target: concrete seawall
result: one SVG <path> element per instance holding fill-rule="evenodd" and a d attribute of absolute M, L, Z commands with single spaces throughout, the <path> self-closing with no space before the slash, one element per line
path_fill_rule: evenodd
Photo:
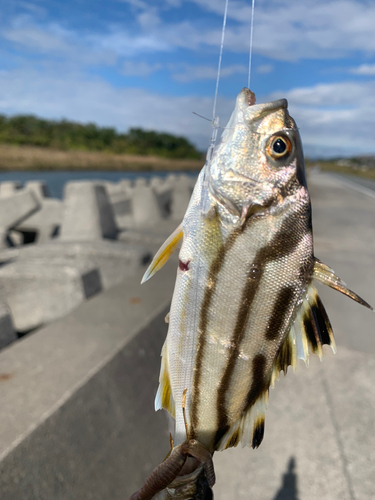
<path fill-rule="evenodd" d="M 156 392 L 161 349 L 167 326 L 163 321 L 168 309 L 175 276 L 176 262 L 161 272 L 161 279 L 140 287 L 140 276 L 132 277 L 125 282 L 84 303 L 63 319 L 23 339 L 0 352 L 0 496 L 2 500 L 112 499 L 126 498 L 139 487 L 144 478 L 166 455 L 169 441 L 166 418 L 163 412 L 154 413 L 153 399 Z"/>
<path fill-rule="evenodd" d="M 175 256 L 154 278 L 140 287 L 141 269 L 121 283 L 84 302 L 66 316 L 0 350 L 0 500 L 123 500 L 140 487 L 144 479 L 165 456 L 169 448 L 168 426 L 164 412 L 154 412 L 153 402 L 156 391 L 160 365 L 160 352 L 167 329 L 163 319 L 168 311 L 176 274 L 177 260 Z M 266 418 L 265 439 L 259 450 L 235 448 L 214 455 L 217 483 L 214 490 L 216 500 L 368 500 L 373 500 L 375 489 L 375 348 L 374 315 L 336 292 L 323 289 L 322 296 L 336 335 L 338 353 L 335 357 L 325 348 L 323 364 L 313 355 L 308 370 L 301 361 L 295 376 L 291 370 L 271 392 Z M 316 174 L 308 181 L 313 199 L 316 255 L 336 270 L 349 286 L 374 305 L 375 201 L 345 187 L 329 176 Z M 142 234 L 129 232 L 129 237 L 143 238 Z"/>

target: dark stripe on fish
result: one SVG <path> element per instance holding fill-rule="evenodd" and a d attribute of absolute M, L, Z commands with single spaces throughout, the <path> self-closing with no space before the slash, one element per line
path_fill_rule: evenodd
<path fill-rule="evenodd" d="M 265 372 L 267 360 L 263 354 L 257 354 L 254 358 L 252 364 L 252 385 L 246 399 L 246 406 L 247 408 L 253 405 L 260 395 L 268 390 L 268 386 L 265 382 Z M 224 397 L 221 401 L 221 390 L 224 380 L 223 378 L 218 393 L 218 406 L 221 402 L 223 405 L 219 414 L 219 421 L 218 430 L 215 436 L 215 447 L 228 430 L 230 426 L 227 420 L 227 416 L 225 404 L 225 391 L 224 393 Z"/>
<path fill-rule="evenodd" d="M 268 329 L 266 332 L 266 339 L 272 341 L 278 338 L 280 326 L 283 325 L 285 315 L 285 311 L 288 312 L 290 303 L 294 299 L 295 295 L 294 288 L 290 287 L 286 287 L 281 290 L 278 295 L 275 304 L 272 314 L 269 321 Z"/>
<path fill-rule="evenodd" d="M 240 308 L 237 317 L 236 323 L 232 337 L 231 345 L 234 346 L 231 353 L 225 370 L 218 389 L 217 409 L 219 420 L 219 429 L 228 425 L 226 402 L 226 394 L 229 388 L 231 379 L 238 357 L 241 343 L 245 334 L 248 318 L 252 303 L 258 290 L 259 280 L 255 282 L 248 275 L 247 277 L 246 284 L 241 297 L 240 304 Z M 253 360 L 253 368 L 257 363 L 257 356 Z M 262 269 L 259 274 L 262 275 Z M 259 356 L 263 357 L 263 355 L 257 355 Z"/>
<path fill-rule="evenodd" d="M 190 438 L 195 438 L 195 428 L 198 424 L 198 408 L 200 400 L 200 385 L 202 369 L 202 364 L 206 339 L 206 334 L 208 322 L 208 315 L 212 298 L 216 289 L 217 277 L 223 265 L 225 256 L 234 244 L 238 236 L 244 231 L 248 224 L 244 224 L 243 226 L 234 230 L 219 250 L 217 255 L 211 265 L 208 275 L 207 283 L 200 313 L 199 329 L 199 335 L 197 349 L 196 364 L 194 373 L 192 405 L 191 412 L 192 426 Z"/>
<path fill-rule="evenodd" d="M 218 390 L 217 411 L 219 420 L 218 425 L 219 433 L 221 433 L 220 429 L 228 429 L 229 424 L 226 405 L 226 394 L 230 386 L 230 382 L 238 356 L 240 348 L 246 329 L 247 323 L 251 308 L 251 305 L 258 290 L 263 272 L 263 265 L 285 257 L 294 252 L 306 234 L 302 229 L 291 234 L 289 229 L 304 217 L 301 215 L 297 216 L 294 214 L 283 221 L 280 229 L 271 242 L 267 245 L 259 249 L 251 265 L 250 270 L 255 267 L 260 269 L 260 276 L 255 284 L 249 277 L 249 273 L 242 295 L 234 331 L 231 340 L 231 345 L 235 346 L 231 353 Z M 289 299 L 287 304 L 284 303 L 284 314 L 280 313 L 281 317 L 279 318 L 278 325 L 274 322 L 273 329 L 278 332 L 284 321 L 284 316 L 290 313 L 286 305 L 290 305 L 292 299 L 290 291 L 287 291 Z M 311 275 L 314 263 L 313 257 L 311 254 L 311 261 L 304 266 L 301 270 L 300 275 L 301 280 L 306 280 Z M 249 409 L 255 402 L 260 393 L 253 399 L 253 385 L 249 393 L 246 404 L 243 411 Z M 265 379 L 264 373 L 261 381 L 262 387 L 266 385 L 268 390 L 269 381 Z M 305 209 L 307 218 L 310 213 L 309 206 Z M 275 309 L 270 317 L 275 317 L 277 313 Z M 276 303 L 275 308 L 279 309 L 279 304 Z M 217 444 L 218 440 L 216 437 L 215 441 Z M 279 334 L 275 334 L 276 339 Z"/>

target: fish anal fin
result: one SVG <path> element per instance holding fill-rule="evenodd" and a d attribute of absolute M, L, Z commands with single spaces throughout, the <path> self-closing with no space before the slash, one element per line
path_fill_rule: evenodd
<path fill-rule="evenodd" d="M 146 271 L 142 279 L 141 284 L 145 283 L 148 280 L 159 270 L 160 270 L 169 259 L 171 255 L 175 252 L 180 242 L 183 237 L 183 232 L 182 227 L 180 224 L 172 234 L 171 234 L 160 248 L 154 257 L 150 265 Z"/>
<path fill-rule="evenodd" d="M 232 424 L 218 443 L 215 449 L 219 451 L 232 447 L 234 447 L 241 443 L 242 447 L 248 446 L 256 448 L 261 444 L 264 434 L 265 413 L 268 402 L 268 390 L 260 395 L 251 407 L 244 411 L 240 417 Z"/>
<path fill-rule="evenodd" d="M 297 364 L 297 348 L 295 336 L 295 332 L 294 328 L 291 328 L 288 334 L 283 342 L 275 359 L 272 372 L 271 379 L 271 386 L 273 386 L 275 381 L 279 379 L 282 370 L 286 376 L 289 365 L 292 366 L 295 371 Z"/>
<path fill-rule="evenodd" d="M 344 282 L 339 278 L 331 268 L 319 260 L 320 259 L 315 258 L 313 273 L 313 278 L 321 283 L 326 285 L 336 290 L 349 297 L 353 300 L 362 305 L 372 310 L 374 308 L 354 292 L 348 288 Z"/>
<path fill-rule="evenodd" d="M 175 419 L 175 405 L 170 382 L 169 367 L 168 359 L 167 346 L 165 342 L 162 351 L 162 360 L 160 373 L 159 380 L 159 385 L 157 393 L 155 399 L 155 411 L 162 409 L 166 409 Z"/>

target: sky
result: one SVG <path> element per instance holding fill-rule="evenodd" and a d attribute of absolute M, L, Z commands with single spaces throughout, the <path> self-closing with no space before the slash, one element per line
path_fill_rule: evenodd
<path fill-rule="evenodd" d="M 130 127 L 159 130 L 185 136 L 203 151 L 208 147 L 212 124 L 192 113 L 197 113 L 211 119 L 212 115 L 224 6 L 223 0 L 0 0 L 0 114 L 28 114 L 57 119 L 64 118 L 85 123 L 91 122 L 125 131 Z M 251 84 L 258 103 L 287 97 L 290 112 L 299 127 L 306 155 L 313 157 L 345 156 L 375 153 L 375 0 L 255 0 L 255 8 Z M 223 127 L 233 108 L 236 95 L 247 83 L 251 13 L 251 0 L 229 0 L 228 16 L 217 105 L 217 114 Z"/>

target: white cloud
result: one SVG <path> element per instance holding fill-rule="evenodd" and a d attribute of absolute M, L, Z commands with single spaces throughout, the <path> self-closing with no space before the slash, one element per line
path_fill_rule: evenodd
<path fill-rule="evenodd" d="M 343 82 L 293 89 L 286 93 L 276 92 L 271 95 L 271 99 L 286 97 L 289 102 L 290 113 L 296 120 L 297 124 L 300 129 L 303 142 L 316 151 L 340 151 L 370 153 L 375 153 L 374 127 L 375 105 L 375 80 L 366 82 Z"/>
<path fill-rule="evenodd" d="M 347 56 L 358 51 L 368 55 L 375 53 L 375 38 L 372 33 L 375 20 L 375 3 L 356 0 L 316 0 L 309 4 L 307 15 L 305 4 L 299 0 L 270 0 L 266 2 L 259 1 L 256 6 L 254 28 L 254 51 L 275 60 L 296 60 L 304 58 L 329 59 Z M 108 26 L 107 32 L 85 33 L 75 33 L 64 30 L 56 24 L 43 26 L 33 23 L 31 19 L 19 17 L 17 22 L 2 33 L 8 40 L 44 51 L 63 51 L 79 43 L 94 50 L 98 49 L 112 52 L 115 56 L 125 56 L 168 51 L 176 51 L 181 48 L 196 51 L 209 48 L 217 50 L 221 35 L 221 19 L 224 3 L 216 0 L 184 0 L 193 1 L 202 9 L 219 15 L 208 21 L 198 16 L 194 21 L 186 20 L 175 22 L 166 22 L 161 5 L 151 5 L 142 0 L 122 0 L 136 7 L 136 19 L 139 29 L 119 24 Z M 230 2 L 228 14 L 229 18 L 225 39 L 225 50 L 243 53 L 248 52 L 251 7 L 250 2 L 240 1 Z M 178 1 L 169 0 L 169 4 L 164 3 L 163 7 L 169 9 L 174 2 L 178 6 Z"/>
<path fill-rule="evenodd" d="M 265 64 L 263 65 L 259 65 L 256 69 L 257 73 L 262 74 L 268 74 L 272 72 L 274 68 L 273 65 L 269 64 Z"/>
<path fill-rule="evenodd" d="M 51 65 L 62 64 L 67 67 L 75 65 L 99 65 L 97 64 L 111 65 L 115 63 L 118 55 L 104 47 L 94 46 L 89 40 L 80 38 L 76 33 L 63 28 L 58 23 L 50 23 L 42 25 L 37 24 L 30 16 L 17 16 L 10 24 L 9 28 L 5 29 L 1 32 L 0 36 L 25 50 L 32 53 L 45 56 Z"/>
<path fill-rule="evenodd" d="M 363 64 L 357 67 L 350 68 L 349 71 L 352 74 L 370 76 L 374 76 L 375 74 L 375 64 Z"/>
<path fill-rule="evenodd" d="M 375 19 L 375 2 L 366 2 L 358 0 L 316 0 L 307 4 L 298 0 L 270 0 L 256 3 L 254 23 L 254 51 L 278 60 L 297 60 L 303 58 L 316 58 L 327 59 L 345 56 L 358 50 L 367 54 L 375 51 L 374 23 Z M 226 48 L 241 52 L 247 51 L 251 16 L 251 2 L 241 1 L 230 2 L 228 12 L 229 20 L 235 21 L 237 25 L 228 25 L 226 35 Z M 203 9 L 222 17 L 224 9 L 224 0 L 185 0 L 194 2 Z"/>
<path fill-rule="evenodd" d="M 194 111 L 205 116 L 212 116 L 213 99 L 195 96 L 170 96 L 134 88 L 117 88 L 98 78 L 88 77 L 79 73 L 63 74 L 42 74 L 33 69 L 28 68 L 23 70 L 14 70 L 0 73 L 0 112 L 8 114 L 33 114 L 48 118 L 60 118 L 64 117 L 81 122 L 95 122 L 104 126 L 113 126 L 123 131 L 133 126 L 165 131 L 178 135 L 187 136 L 203 149 L 207 148 L 211 130 L 211 124 L 192 114 Z M 218 109 L 221 118 L 220 123 L 224 124 L 232 111 L 233 101 L 221 98 L 218 102 Z"/>
<path fill-rule="evenodd" d="M 31 68 L 0 72 L 0 112 L 9 114 L 22 113 L 30 113 L 49 118 L 66 118 L 82 122 L 95 122 L 104 126 L 116 126 L 120 131 L 136 126 L 148 129 L 162 130 L 175 134 L 186 136 L 192 140 L 203 150 L 207 147 L 211 131 L 211 127 L 209 123 L 193 115 L 193 111 L 208 117 L 212 114 L 212 98 L 193 96 L 170 96 L 150 91 L 132 88 L 117 88 L 98 78 L 88 77 L 81 73 L 41 73 Z M 287 93 L 275 92 L 268 99 L 288 98 L 291 115 L 295 118 L 300 130 L 305 149 L 320 154 L 338 151 L 375 153 L 375 141 L 373 136 L 375 109 L 375 81 L 358 83 L 354 82 L 340 83 L 293 89 Z M 221 126 L 225 125 L 234 105 L 234 100 L 219 98 L 218 109 Z"/>
<path fill-rule="evenodd" d="M 135 76 L 146 77 L 162 68 L 162 65 L 159 63 L 149 64 L 145 62 L 141 61 L 137 62 L 138 61 L 126 61 L 123 66 L 122 73 L 127 76 Z"/>
<path fill-rule="evenodd" d="M 217 74 L 218 68 L 213 66 L 185 65 L 182 71 L 173 73 L 173 78 L 177 81 L 185 83 L 197 80 L 213 79 L 217 79 Z M 222 67 L 221 70 L 220 77 L 223 78 L 228 77 L 234 74 L 245 74 L 248 72 L 248 68 L 243 65 L 230 65 L 232 66 Z"/>

